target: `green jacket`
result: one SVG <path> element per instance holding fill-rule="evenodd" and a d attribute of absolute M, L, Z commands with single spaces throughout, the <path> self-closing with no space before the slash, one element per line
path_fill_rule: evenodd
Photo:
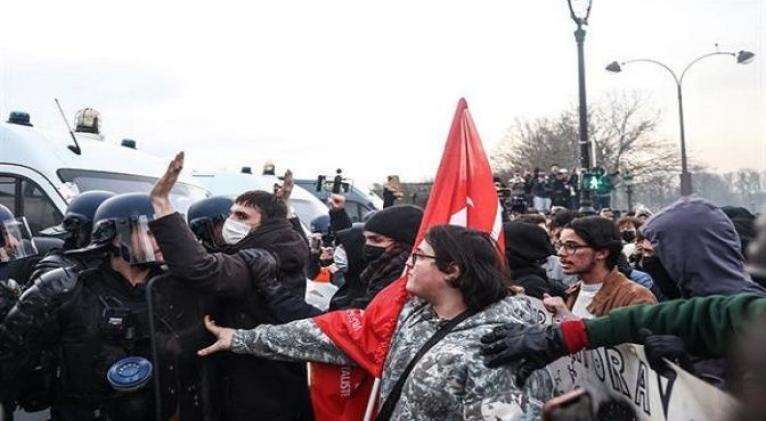
<path fill-rule="evenodd" d="M 611 311 L 606 316 L 585 321 L 590 349 L 607 346 L 614 346 L 624 343 L 642 343 L 640 328 L 647 328 L 655 334 L 666 334 L 679 336 L 686 344 L 688 349 L 693 351 L 694 355 L 713 358 L 725 356 L 731 344 L 730 339 L 742 332 L 748 324 L 766 311 L 766 298 L 753 294 L 741 294 L 732 296 L 714 296 L 675 300 L 653 305 L 647 304 L 628 307 Z"/>

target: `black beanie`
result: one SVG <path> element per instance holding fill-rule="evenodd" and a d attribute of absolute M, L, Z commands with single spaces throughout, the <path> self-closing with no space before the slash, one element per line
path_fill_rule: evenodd
<path fill-rule="evenodd" d="M 417 206 L 409 205 L 398 205 L 389 207 L 376 212 L 364 225 L 364 230 L 374 232 L 389 237 L 393 240 L 411 245 L 414 245 L 423 216 L 423 210 Z"/>
<path fill-rule="evenodd" d="M 550 241 L 548 235 L 544 229 L 534 224 L 518 222 L 510 222 L 503 225 L 505 244 L 507 252 L 529 261 L 538 261 L 546 258 L 556 253 Z"/>

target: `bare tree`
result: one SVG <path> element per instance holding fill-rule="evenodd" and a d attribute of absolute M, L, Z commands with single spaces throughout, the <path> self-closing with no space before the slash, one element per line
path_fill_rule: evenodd
<path fill-rule="evenodd" d="M 507 179 L 513 171 L 531 170 L 535 168 L 546 169 L 553 164 L 557 164 L 565 168 L 575 168 L 578 164 L 577 122 L 569 112 L 564 112 L 557 119 L 541 118 L 530 121 L 517 120 L 513 126 L 509 128 L 504 138 L 493 152 L 491 159 L 496 173 L 503 179 Z"/>
<path fill-rule="evenodd" d="M 641 95 L 617 95 L 613 94 L 591 107 L 589 119 L 589 129 L 597 165 L 603 166 L 610 172 L 632 173 L 636 186 L 652 178 L 678 169 L 678 154 L 674 146 L 656 136 L 655 132 L 659 121 L 658 111 L 649 111 Z M 531 121 L 517 120 L 493 152 L 492 161 L 496 172 L 502 176 L 519 169 L 546 168 L 555 162 L 566 168 L 579 168 L 578 119 L 576 110 L 566 110 L 554 119 L 542 118 Z"/>
<path fill-rule="evenodd" d="M 734 184 L 736 191 L 742 195 L 746 206 L 752 206 L 754 203 L 754 198 L 761 190 L 761 180 L 760 173 L 756 170 L 745 168 L 737 171 L 734 180 Z"/>
<path fill-rule="evenodd" d="M 648 177 L 654 177 L 660 174 L 678 171 L 679 165 L 678 153 L 675 147 L 667 141 L 657 137 L 656 130 L 659 123 L 659 113 L 655 110 L 650 110 L 641 96 L 635 93 L 630 95 L 620 94 L 609 94 L 604 101 L 594 106 L 591 118 L 591 136 L 594 146 L 594 152 L 597 164 L 604 167 L 611 172 L 618 171 L 632 174 L 637 183 L 641 184 Z"/>

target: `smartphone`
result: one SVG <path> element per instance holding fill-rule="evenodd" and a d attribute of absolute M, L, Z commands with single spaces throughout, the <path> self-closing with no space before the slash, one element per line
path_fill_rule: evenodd
<path fill-rule="evenodd" d="M 389 182 L 388 183 L 391 189 L 398 192 L 401 192 L 402 190 L 400 179 L 398 175 L 390 175 L 388 178 Z"/>
<path fill-rule="evenodd" d="M 543 407 L 543 421 L 591 421 L 595 420 L 590 393 L 586 390 L 581 388 L 567 392 L 546 402 Z"/>

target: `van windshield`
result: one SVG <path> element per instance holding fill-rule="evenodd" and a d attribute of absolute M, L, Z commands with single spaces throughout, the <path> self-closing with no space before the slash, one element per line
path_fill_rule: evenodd
<path fill-rule="evenodd" d="M 70 182 L 76 185 L 79 191 L 102 190 L 109 191 L 117 194 L 138 192 L 149 193 L 157 178 L 137 175 L 74 169 L 62 169 L 57 172 L 63 182 Z M 175 209 L 184 214 L 192 204 L 208 196 L 207 191 L 199 187 L 179 182 L 171 189 L 171 200 Z"/>

